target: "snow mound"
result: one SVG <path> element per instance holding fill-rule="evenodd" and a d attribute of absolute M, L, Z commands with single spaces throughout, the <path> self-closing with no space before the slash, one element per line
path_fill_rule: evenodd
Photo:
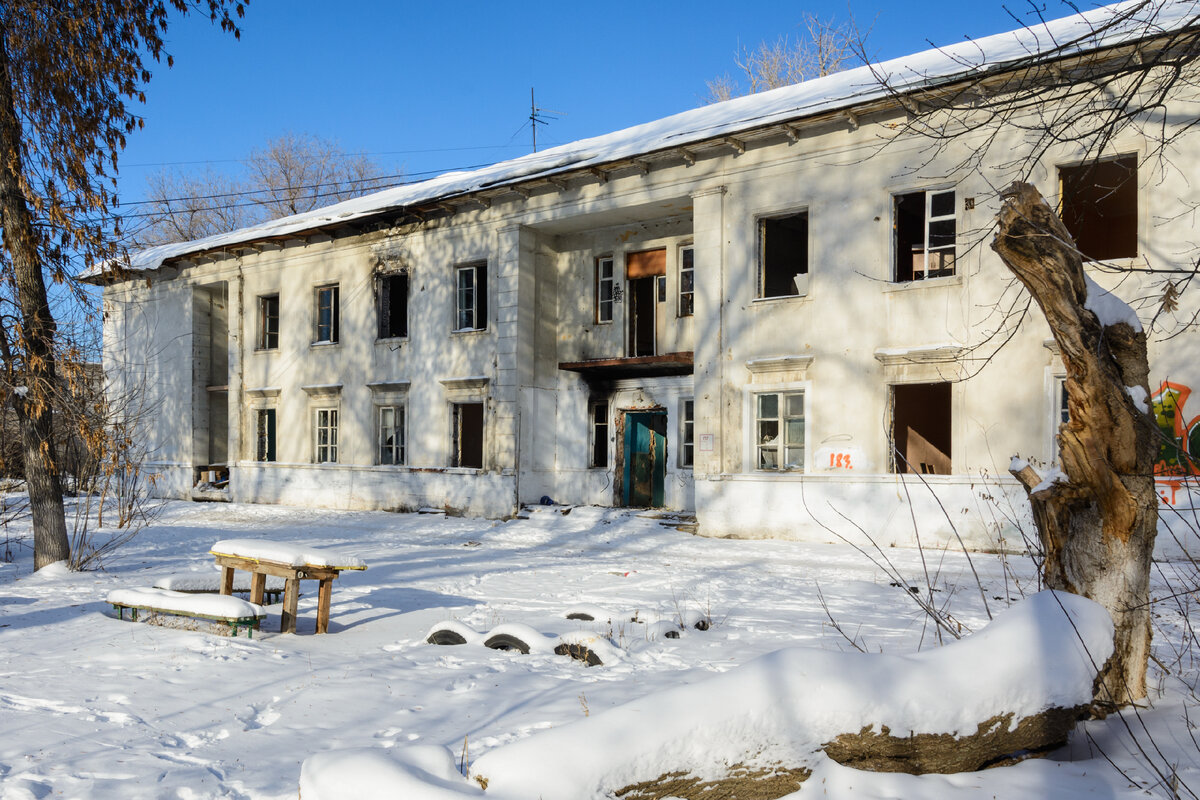
<path fill-rule="evenodd" d="M 217 542 L 209 551 L 214 555 L 222 555 L 238 557 L 259 561 L 272 561 L 294 566 L 308 565 L 341 569 L 366 569 L 366 564 L 362 559 L 333 550 L 315 548 L 283 542 L 252 539 L 231 539 Z"/>
<path fill-rule="evenodd" d="M 976 634 L 947 646 L 911 655 L 841 653 L 807 648 L 778 650 L 706 681 L 674 687 L 598 714 L 488 751 L 472 765 L 472 774 L 488 780 L 487 796 L 496 800 L 526 800 L 537 797 L 582 800 L 676 769 L 715 778 L 726 764 L 821 766 L 821 745 L 842 733 L 885 724 L 896 737 L 911 733 L 976 732 L 978 723 L 1009 712 L 1020 718 L 1054 707 L 1073 707 L 1090 702 L 1093 677 L 1111 652 L 1113 627 L 1107 612 L 1098 604 L 1078 596 L 1046 591 L 1013 606 Z M 354 753 L 343 763 L 337 753 L 324 753 L 307 761 L 301 774 L 304 800 L 366 797 L 349 787 L 360 768 L 362 755 Z M 392 795 L 412 800 L 439 800 L 472 795 L 471 785 L 410 782 L 391 786 Z M 410 757 L 401 749 L 386 758 L 396 760 L 394 771 L 408 781 Z M 304 777 L 318 772 L 324 780 L 319 795 Z M 840 783 L 848 782 L 845 771 L 824 767 Z M 1013 653 L 1023 654 L 1015 667 Z"/>
<path fill-rule="evenodd" d="M 307 800 L 328 800 L 332 798 L 353 798 L 357 800 L 394 800 L 399 797 L 426 800 L 460 800 L 465 797 L 482 795 L 482 790 L 459 773 L 448 748 L 432 745 L 409 747 L 387 751 L 365 749 L 323 752 L 309 758 L 301 765 L 300 796 Z"/>

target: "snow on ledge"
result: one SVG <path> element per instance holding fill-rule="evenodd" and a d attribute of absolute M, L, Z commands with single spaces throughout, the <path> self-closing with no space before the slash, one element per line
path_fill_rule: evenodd
<path fill-rule="evenodd" d="M 1009 712 L 1020 718 L 1054 707 L 1074 707 L 1090 702 L 1093 677 L 1112 651 L 1113 625 L 1105 609 L 1080 596 L 1048 591 L 1032 596 L 999 615 L 987 627 L 957 643 L 911 655 L 845 653 L 798 647 L 776 651 L 712 678 L 650 695 L 610 710 L 488 751 L 472 765 L 471 774 L 487 779 L 488 800 L 525 800 L 540 797 L 562 800 L 590 800 L 616 788 L 680 769 L 707 778 L 722 764 L 819 766 L 827 761 L 819 747 L 843 732 L 856 732 L 869 725 L 887 725 L 894 734 L 951 732 L 974 733 L 979 723 Z M 305 800 L 328 800 L 403 797 L 407 800 L 451 800 L 481 796 L 478 787 L 455 773 L 452 754 L 444 748 L 398 748 L 390 750 L 323 752 L 304 761 L 299 787 Z M 1011 657 L 1015 651 L 1024 655 L 1017 663 Z"/>
<path fill-rule="evenodd" d="M 283 542 L 248 539 L 219 540 L 210 550 L 211 554 L 238 557 L 258 561 L 270 561 L 295 566 L 310 566 L 361 570 L 367 567 L 362 559 L 333 550 L 319 549 Z"/>

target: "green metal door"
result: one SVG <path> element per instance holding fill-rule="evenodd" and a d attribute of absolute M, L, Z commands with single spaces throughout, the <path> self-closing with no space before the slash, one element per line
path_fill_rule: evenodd
<path fill-rule="evenodd" d="M 625 415 L 623 482 L 624 505 L 636 507 L 661 507 L 664 502 L 666 463 L 666 412 L 650 412 L 630 412 Z"/>

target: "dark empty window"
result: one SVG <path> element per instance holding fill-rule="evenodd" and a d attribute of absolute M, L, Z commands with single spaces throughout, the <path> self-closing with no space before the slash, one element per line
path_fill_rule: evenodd
<path fill-rule="evenodd" d="M 484 407 L 482 403 L 457 403 L 453 405 L 452 434 L 452 466 L 481 469 L 483 465 L 483 411 Z"/>
<path fill-rule="evenodd" d="M 456 330 L 462 331 L 471 330 L 484 330 L 487 326 L 487 304 L 486 263 L 480 263 L 458 267 L 456 271 L 457 280 L 456 301 Z"/>
<path fill-rule="evenodd" d="M 759 225 L 760 245 L 759 298 L 797 296 L 804 293 L 804 278 L 808 273 L 808 214 L 806 210 L 792 215 L 761 219 Z"/>
<path fill-rule="evenodd" d="M 379 330 L 378 337 L 382 339 L 403 337 L 407 336 L 407 323 L 408 277 L 407 273 L 396 273 L 382 276 L 379 281 Z"/>
<path fill-rule="evenodd" d="M 608 467 L 608 403 L 603 400 L 592 400 L 589 405 L 589 411 L 591 430 L 591 453 L 589 463 L 590 467 L 599 468 Z"/>
<path fill-rule="evenodd" d="M 1088 261 L 1136 257 L 1138 253 L 1138 190 L 1136 157 L 1130 156 L 1077 166 L 1059 168 L 1060 186 L 1060 212 L 1062 220 L 1074 239 L 1078 249 Z"/>
<path fill-rule="evenodd" d="M 339 333 L 339 289 L 337 285 L 321 286 L 316 289 L 316 322 L 314 343 L 333 343 L 338 341 Z"/>
<path fill-rule="evenodd" d="M 258 298 L 258 330 L 257 345 L 258 349 L 277 349 L 279 345 L 279 294 L 265 295 Z"/>
<path fill-rule="evenodd" d="M 678 316 L 682 317 L 694 315 L 694 247 L 689 245 L 681 248 L 679 252 L 679 285 Z"/>
<path fill-rule="evenodd" d="M 943 383 L 892 385 L 894 469 L 898 473 L 951 474 L 951 384 Z"/>
<path fill-rule="evenodd" d="M 902 282 L 955 275 L 956 246 L 956 225 L 955 194 L 953 190 L 940 191 L 922 191 L 899 195 L 894 198 L 895 267 L 893 280 Z"/>
<path fill-rule="evenodd" d="M 276 458 L 276 409 L 259 409 L 256 413 L 256 449 L 255 460 L 262 462 L 274 462 Z"/>

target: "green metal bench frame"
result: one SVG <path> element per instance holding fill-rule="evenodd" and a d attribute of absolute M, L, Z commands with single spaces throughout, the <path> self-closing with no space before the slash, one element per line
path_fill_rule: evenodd
<path fill-rule="evenodd" d="M 252 639 L 253 630 L 259 629 L 266 615 L 259 615 L 240 617 L 233 617 L 183 612 L 153 606 L 112 603 L 113 607 L 120 619 L 124 620 L 124 610 L 128 608 L 131 612 L 131 621 L 137 622 L 139 610 L 156 614 L 201 619 L 229 624 L 232 636 L 236 637 L 240 628 L 245 628 L 248 638 Z"/>

